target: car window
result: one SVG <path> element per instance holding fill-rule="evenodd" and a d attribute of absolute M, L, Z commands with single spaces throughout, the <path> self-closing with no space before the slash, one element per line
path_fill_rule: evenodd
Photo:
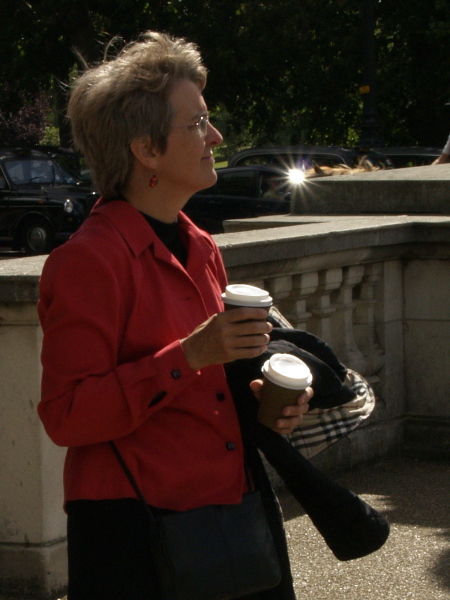
<path fill-rule="evenodd" d="M 429 165 L 438 157 L 432 156 L 408 155 L 393 155 L 389 157 L 393 163 L 397 167 L 405 167 L 422 166 Z"/>
<path fill-rule="evenodd" d="M 326 166 L 333 167 L 341 165 L 347 162 L 342 156 L 331 154 L 321 154 L 319 155 L 314 155 L 310 157 L 311 165 L 313 160 L 318 166 Z"/>
<path fill-rule="evenodd" d="M 53 161 L 45 159 L 22 159 L 6 160 L 4 166 L 11 180 L 17 185 L 22 185 L 32 183 L 64 183 L 64 179 Z"/>
<path fill-rule="evenodd" d="M 245 166 L 262 165 L 266 166 L 272 164 L 273 157 L 265 155 L 257 155 L 255 156 L 251 156 L 243 158 L 238 162 L 239 166 Z"/>
<path fill-rule="evenodd" d="M 312 154 L 302 153 L 304 154 L 284 155 L 267 154 L 249 155 L 238 162 L 240 166 L 249 165 L 247 166 L 255 165 L 272 166 L 292 168 L 296 168 L 306 170 L 313 166 L 313 161 L 320 166 L 329 166 L 331 167 L 347 163 L 345 158 L 336 154 Z"/>
<path fill-rule="evenodd" d="M 242 196 L 252 196 L 252 187 L 254 174 L 251 172 L 233 172 L 231 173 L 225 173 L 221 175 L 219 174 L 218 180 L 216 186 L 216 193 L 221 195 Z"/>
<path fill-rule="evenodd" d="M 73 175 L 60 165 L 59 166 L 59 174 L 61 177 L 61 182 L 63 182 L 70 185 L 76 185 L 81 177 L 81 173 L 79 179 L 75 177 L 75 174 Z M 88 178 L 85 179 L 88 180 Z"/>
<path fill-rule="evenodd" d="M 261 182 L 260 180 L 261 188 L 259 191 L 259 196 L 266 198 L 283 199 L 284 196 L 287 190 L 286 189 L 288 183 L 287 176 L 283 177 L 280 175 L 275 175 L 272 173 L 261 173 Z"/>
<path fill-rule="evenodd" d="M 83 179 L 83 175 L 78 162 L 75 154 L 74 156 L 70 155 L 54 154 L 51 159 L 58 165 L 58 169 L 65 183 L 72 185 L 76 185 L 79 181 Z M 88 176 L 84 178 L 88 181 Z"/>
<path fill-rule="evenodd" d="M 393 156 L 391 159 L 395 166 L 398 167 L 410 167 L 420 165 L 422 164 L 422 162 L 417 160 L 416 157 L 401 156 Z"/>
<path fill-rule="evenodd" d="M 253 166 L 257 165 L 268 166 L 274 166 L 278 167 L 282 165 L 286 162 L 286 158 L 283 156 L 279 156 L 271 154 L 259 154 L 255 155 L 251 155 L 240 160 L 238 164 L 240 166 Z"/>

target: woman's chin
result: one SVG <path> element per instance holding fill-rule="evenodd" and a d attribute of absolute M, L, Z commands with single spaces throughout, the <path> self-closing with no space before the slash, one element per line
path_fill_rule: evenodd
<path fill-rule="evenodd" d="M 217 179 L 217 175 L 216 171 L 212 168 L 210 173 L 204 178 L 204 186 L 200 189 L 206 189 L 212 186 L 216 183 Z"/>

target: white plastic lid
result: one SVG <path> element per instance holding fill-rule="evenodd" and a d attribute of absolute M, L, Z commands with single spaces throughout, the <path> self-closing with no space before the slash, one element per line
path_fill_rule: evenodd
<path fill-rule="evenodd" d="M 228 304 L 243 306 L 249 306 L 253 307 L 258 306 L 265 307 L 272 306 L 273 300 L 267 291 L 257 287 L 245 284 L 232 284 L 227 286 L 226 285 L 226 290 L 222 295 L 222 300 Z"/>
<path fill-rule="evenodd" d="M 280 386 L 291 389 L 304 389 L 310 385 L 312 381 L 312 375 L 307 365 L 300 359 L 293 355 L 277 353 L 271 356 L 264 364 L 262 368 L 262 372 L 267 379 Z"/>

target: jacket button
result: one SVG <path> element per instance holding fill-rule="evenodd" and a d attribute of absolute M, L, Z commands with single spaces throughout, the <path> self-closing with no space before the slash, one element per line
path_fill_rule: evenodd
<path fill-rule="evenodd" d="M 179 370 L 175 369 L 171 371 L 171 375 L 175 380 L 181 378 L 181 372 Z"/>
<path fill-rule="evenodd" d="M 220 401 L 224 401 L 225 399 L 225 394 L 222 392 L 218 392 L 216 395 L 217 400 Z"/>
<path fill-rule="evenodd" d="M 235 443 L 230 441 L 226 443 L 226 446 L 227 450 L 231 450 L 230 451 L 235 449 Z"/>

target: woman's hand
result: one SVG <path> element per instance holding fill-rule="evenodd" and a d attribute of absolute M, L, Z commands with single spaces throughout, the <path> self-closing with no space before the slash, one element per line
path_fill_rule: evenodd
<path fill-rule="evenodd" d="M 214 315 L 200 325 L 188 336 L 180 341 L 190 369 L 197 370 L 213 364 L 222 364 L 239 359 L 256 357 L 263 353 L 267 348 L 272 325 L 266 321 L 267 311 L 263 309 L 246 307 L 233 309 Z"/>
<path fill-rule="evenodd" d="M 315 393 L 312 388 L 308 387 L 297 399 L 297 403 L 283 408 L 283 417 L 278 419 L 276 423 L 275 431 L 281 434 L 287 434 L 292 433 L 293 430 L 300 425 L 303 419 L 303 415 L 309 410 L 309 402 Z M 257 399 L 259 400 L 261 395 L 261 389 L 263 385 L 263 380 L 258 379 L 251 382 L 250 386 Z"/>

